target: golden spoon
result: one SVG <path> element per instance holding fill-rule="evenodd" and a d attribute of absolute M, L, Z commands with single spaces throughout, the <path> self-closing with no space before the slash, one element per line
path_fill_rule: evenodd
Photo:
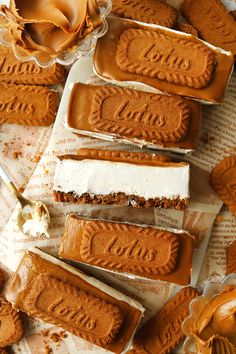
<path fill-rule="evenodd" d="M 50 238 L 47 230 L 50 222 L 50 217 L 49 212 L 46 206 L 42 202 L 36 201 L 32 201 L 25 198 L 18 190 L 7 174 L 3 167 L 0 164 L 0 175 L 3 180 L 6 184 L 12 193 L 19 202 L 21 206 L 17 216 L 17 224 L 20 229 L 24 234 L 28 236 L 32 236 L 36 237 L 43 234 Z"/>

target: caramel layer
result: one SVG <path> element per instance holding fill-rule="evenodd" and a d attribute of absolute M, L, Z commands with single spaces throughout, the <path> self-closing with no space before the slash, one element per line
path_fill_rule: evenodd
<path fill-rule="evenodd" d="M 36 65 L 34 61 L 20 62 L 22 61 L 17 60 L 11 49 L 7 47 L 0 46 L 0 82 L 23 84 L 38 85 L 57 84 L 64 81 L 66 73 L 64 68 L 61 65 L 57 64 L 50 66 L 47 68 L 42 68 Z"/>
<path fill-rule="evenodd" d="M 186 39 L 178 37 L 177 35 L 169 34 L 159 30 L 143 29 L 127 29 L 122 32 L 117 46 L 116 57 L 117 66 L 124 72 L 154 78 L 171 83 L 199 89 L 207 87 L 212 79 L 216 58 L 214 52 L 205 45 L 200 43 L 196 43 L 193 39 Z"/>
<path fill-rule="evenodd" d="M 177 97 L 148 93 L 129 89 L 106 86 L 85 85 L 81 83 L 76 83 L 72 90 L 68 112 L 68 127 L 78 130 L 83 135 L 95 132 L 99 132 L 115 138 L 127 139 L 134 143 L 139 143 L 152 144 L 165 147 L 176 147 L 190 149 L 195 147 L 198 127 L 199 126 L 201 113 L 199 104 L 195 102 L 185 100 Z"/>
<path fill-rule="evenodd" d="M 184 15 L 193 26 L 199 31 L 200 37 L 216 46 L 220 47 L 231 52 L 236 56 L 236 24 L 233 18 L 229 14 L 224 6 L 220 0 L 184 0 L 181 6 L 181 10 Z"/>
<path fill-rule="evenodd" d="M 198 63 L 202 63 L 201 67 L 204 73 L 207 74 L 206 66 L 203 62 L 203 56 L 207 61 L 211 56 L 205 53 L 203 49 L 207 48 L 207 53 L 210 49 L 197 38 L 188 36 L 165 29 L 145 27 L 137 23 L 112 17 L 114 18 L 108 18 L 109 28 L 105 36 L 98 39 L 94 55 L 94 68 L 97 74 L 105 79 L 126 82 L 139 82 L 153 87 L 162 91 L 212 102 L 221 102 L 231 73 L 234 62 L 233 56 L 229 54 L 225 54 L 218 50 L 212 51 L 216 59 L 216 65 L 208 86 L 200 89 L 193 86 L 199 87 L 207 81 L 208 74 L 201 77 L 200 70 L 197 74 L 198 78 L 196 80 L 194 75 L 187 75 L 191 70 L 186 60 L 191 61 L 196 69 L 199 70 Z M 127 55 L 121 52 L 121 49 L 130 48 L 126 58 L 131 58 L 135 60 L 135 65 L 130 65 L 128 69 L 122 64 L 120 68 L 118 64 L 121 64 L 119 55 L 119 63 L 117 61 L 117 52 L 119 48 L 123 58 Z M 156 39 L 160 37 L 163 38 L 170 38 L 170 44 L 181 42 L 181 46 L 175 44 L 172 54 L 164 45 L 164 40 L 159 41 L 163 46 L 162 52 L 159 53 Z M 127 39 L 124 33 L 131 35 L 139 33 L 145 35 L 145 42 L 142 36 L 132 37 L 136 40 L 129 41 L 131 46 L 124 45 Z M 145 65 L 139 69 L 142 61 L 140 55 L 145 56 L 145 60 L 148 64 L 148 70 Z M 139 41 L 146 44 L 141 48 Z M 150 75 L 156 75 L 158 70 L 159 77 Z M 134 53 L 138 55 L 134 59 Z M 134 47 L 134 42 L 138 45 Z"/>
<path fill-rule="evenodd" d="M 234 273 L 236 273 L 236 241 L 233 241 L 226 249 L 226 268 L 227 274 Z"/>
<path fill-rule="evenodd" d="M 113 342 L 118 334 L 123 321 L 123 314 L 118 306 L 110 304 L 97 297 L 80 290 L 74 286 L 50 276 L 38 274 L 34 279 L 28 294 L 26 295 L 25 304 L 28 312 L 35 317 L 58 326 L 61 326 L 72 333 L 84 339 L 94 343 L 100 346 L 104 346 Z"/>
<path fill-rule="evenodd" d="M 185 285 L 189 284 L 190 278 L 193 249 L 193 239 L 190 235 L 182 233 L 177 234 L 156 228 L 125 224 L 123 223 L 113 223 L 105 221 L 90 221 L 81 219 L 75 215 L 71 214 L 67 217 L 64 234 L 62 239 L 59 253 L 61 258 L 77 261 L 121 273 L 129 273 L 144 277 L 163 280 Z"/>
<path fill-rule="evenodd" d="M 171 158 L 167 155 L 157 154 L 152 154 L 141 152 L 133 152 L 122 150 L 112 150 L 96 149 L 82 148 L 78 150 L 76 155 L 62 155 L 57 157 L 61 160 L 66 159 L 84 160 L 84 159 L 107 160 L 105 161 L 119 162 L 130 163 L 138 165 L 158 166 L 171 167 L 178 167 L 184 166 L 189 164 L 182 162 L 171 162 Z"/>
<path fill-rule="evenodd" d="M 136 335 L 133 342 L 133 354 L 145 353 L 148 354 L 167 354 L 173 351 L 173 350 L 180 342 L 184 336 L 182 329 L 182 323 L 189 313 L 189 305 L 193 298 L 197 296 L 198 292 L 194 289 L 190 287 L 187 287 L 178 292 L 174 297 L 141 328 Z"/>
<path fill-rule="evenodd" d="M 19 341 L 23 338 L 24 334 L 24 330 L 23 323 L 20 313 L 15 310 L 12 306 L 5 298 L 1 297 L 0 300 L 0 347 L 4 347 L 9 346 Z"/>
<path fill-rule="evenodd" d="M 153 23 L 159 25 L 169 27 L 173 27 L 176 21 L 178 14 L 177 10 L 172 6 L 161 1 L 157 0 L 147 0 L 144 2 L 141 0 L 112 0 L 112 12 L 117 16 L 131 19 L 149 23 Z"/>
<path fill-rule="evenodd" d="M 52 262 L 38 254 L 28 250 L 23 257 L 19 266 L 7 290 L 7 299 L 13 303 L 15 308 L 37 317 L 45 321 L 56 325 L 100 346 L 115 353 L 121 353 L 137 325 L 140 320 L 141 311 L 126 302 L 114 297 L 88 282 L 85 275 L 76 270 L 72 271 L 59 265 L 59 261 Z M 87 277 L 92 282 L 92 277 Z"/>
<path fill-rule="evenodd" d="M 26 125 L 35 126 L 47 126 L 53 123 L 55 119 L 59 99 L 57 92 L 49 90 L 47 87 L 27 85 L 22 85 L 8 84 L 0 83 L 0 90 L 1 94 L 0 101 L 0 124 L 5 123 Z"/>
<path fill-rule="evenodd" d="M 223 201 L 229 208 L 232 213 L 236 216 L 236 155 L 224 158 L 212 171 L 210 177 L 210 181 L 213 188 L 218 194 Z"/>

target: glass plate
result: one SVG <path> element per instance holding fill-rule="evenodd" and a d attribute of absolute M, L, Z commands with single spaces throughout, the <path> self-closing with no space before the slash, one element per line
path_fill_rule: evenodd
<path fill-rule="evenodd" d="M 108 26 L 106 19 L 107 15 L 110 13 L 112 6 L 112 0 L 103 0 L 101 6 L 99 6 L 100 12 L 100 16 L 102 21 L 102 25 L 92 32 L 83 40 L 78 43 L 78 45 L 74 45 L 72 50 L 65 51 L 52 58 L 42 52 L 38 52 L 37 54 L 33 56 L 29 55 L 27 56 L 14 49 L 13 50 L 15 55 L 18 60 L 23 61 L 28 61 L 35 60 L 36 64 L 42 67 L 48 67 L 56 63 L 64 65 L 70 65 L 74 63 L 79 57 L 86 54 L 90 54 L 93 52 L 97 38 L 101 37 L 107 32 Z M 6 28 L 2 28 L 0 31 L 0 44 L 8 47 L 12 47 L 11 37 Z"/>
<path fill-rule="evenodd" d="M 198 354 L 194 339 L 190 332 L 189 328 L 191 328 L 193 323 L 195 319 L 199 314 L 199 309 L 200 305 L 205 306 L 205 301 L 203 304 L 203 299 L 207 296 L 211 300 L 215 296 L 221 293 L 223 289 L 226 285 L 232 285 L 236 286 L 236 273 L 232 273 L 225 277 L 223 276 L 214 276 L 207 279 L 200 283 L 199 287 L 203 292 L 202 296 L 197 297 L 191 301 L 190 306 L 190 314 L 185 320 L 182 325 L 182 329 L 185 335 L 187 336 L 185 340 L 183 348 L 184 348 L 184 353 L 193 354 Z"/>

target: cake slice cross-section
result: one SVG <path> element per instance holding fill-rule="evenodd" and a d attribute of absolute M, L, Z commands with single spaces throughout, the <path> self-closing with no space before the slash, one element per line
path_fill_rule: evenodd
<path fill-rule="evenodd" d="M 168 156 L 151 154 L 140 152 L 115 151 L 94 149 L 79 149 L 77 155 L 63 155 L 58 157 L 54 180 L 54 197 L 56 201 L 83 204 L 110 205 L 116 205 L 138 207 L 151 207 L 174 208 L 178 210 L 186 210 L 189 198 L 189 180 L 190 168 L 188 163 L 184 162 L 172 162 Z"/>

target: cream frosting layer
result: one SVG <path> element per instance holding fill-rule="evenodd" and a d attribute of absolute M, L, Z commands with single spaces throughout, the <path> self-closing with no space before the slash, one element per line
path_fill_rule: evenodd
<path fill-rule="evenodd" d="M 127 163 L 96 160 L 74 160 L 70 159 L 60 160 L 58 158 L 54 179 L 54 190 L 66 193 L 73 192 L 79 196 L 85 193 L 92 195 L 105 195 L 122 192 L 128 195 L 133 195 L 147 199 L 154 198 L 163 198 L 174 199 L 179 197 L 181 199 L 189 198 L 189 165 L 185 165 L 173 167 L 136 165 Z"/>

